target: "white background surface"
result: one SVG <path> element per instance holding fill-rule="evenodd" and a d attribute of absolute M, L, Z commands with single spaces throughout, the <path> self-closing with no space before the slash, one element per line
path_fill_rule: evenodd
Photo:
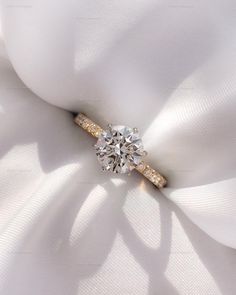
<path fill-rule="evenodd" d="M 0 291 L 4 295 L 150 294 L 236 294 L 236 244 L 235 157 L 236 103 L 235 92 L 236 54 L 235 30 L 236 14 L 234 1 L 118 1 L 11 1 L 2 1 L 1 11 L 3 31 L 0 52 L 0 211 Z M 160 193 L 135 174 L 127 178 L 101 173 L 92 148 L 94 140 L 73 124 L 71 114 L 55 106 L 76 112 L 82 110 L 104 126 L 108 122 L 125 124 L 139 127 L 151 162 L 169 177 L 169 186 Z"/>

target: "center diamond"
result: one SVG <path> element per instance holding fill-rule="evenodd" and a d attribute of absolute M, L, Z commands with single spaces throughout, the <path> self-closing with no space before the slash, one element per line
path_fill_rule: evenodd
<path fill-rule="evenodd" d="M 109 129 L 102 132 L 95 146 L 96 152 L 97 157 L 104 170 L 111 171 L 115 173 L 128 173 L 138 165 L 142 160 L 145 153 L 141 139 L 136 128 L 132 128 L 124 126 L 109 126 Z"/>

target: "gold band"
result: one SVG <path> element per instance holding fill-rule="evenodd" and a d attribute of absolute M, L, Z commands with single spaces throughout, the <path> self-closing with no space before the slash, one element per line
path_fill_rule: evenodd
<path fill-rule="evenodd" d="M 159 173 L 154 169 L 144 162 L 141 162 L 137 167 L 136 165 L 135 169 L 150 181 L 157 187 L 160 189 L 164 187 L 167 183 L 166 179 Z M 81 127 L 90 134 L 95 137 L 98 138 L 103 131 L 103 130 L 100 126 L 95 123 L 90 119 L 80 112 L 76 117 L 75 116 L 74 122 Z"/>
<path fill-rule="evenodd" d="M 99 137 L 103 130 L 100 126 L 95 123 L 90 119 L 83 114 L 81 113 L 80 113 L 75 117 L 74 122 L 81 127 L 86 131 L 92 135 L 93 136 L 97 138 Z"/>

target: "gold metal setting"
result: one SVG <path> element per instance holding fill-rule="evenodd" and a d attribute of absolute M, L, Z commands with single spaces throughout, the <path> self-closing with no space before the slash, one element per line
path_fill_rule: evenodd
<path fill-rule="evenodd" d="M 135 169 L 151 182 L 159 189 L 163 188 L 167 184 L 167 180 L 158 172 L 145 162 L 144 161 L 139 164 L 139 165 L 135 167 Z M 94 137 L 98 138 L 103 131 L 103 130 L 100 126 L 95 123 L 90 119 L 80 112 L 76 117 L 75 116 L 74 122 Z"/>

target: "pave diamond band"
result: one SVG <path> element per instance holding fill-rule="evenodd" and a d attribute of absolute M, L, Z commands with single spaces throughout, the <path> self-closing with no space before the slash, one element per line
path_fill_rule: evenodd
<path fill-rule="evenodd" d="M 90 119 L 80 112 L 74 119 L 75 123 L 81 127 L 90 134 L 98 139 L 95 148 L 97 157 L 104 171 L 111 171 L 115 173 L 128 173 L 134 169 L 143 175 L 159 189 L 164 187 L 167 182 L 163 176 L 145 162 L 144 159 L 146 152 L 143 148 L 143 144 L 138 132 L 138 128 L 132 128 L 124 126 L 116 126 L 108 125 L 108 129 L 104 130 Z"/>
<path fill-rule="evenodd" d="M 99 137 L 103 130 L 100 126 L 96 124 L 91 120 L 83 114 L 81 113 L 79 113 L 75 118 L 74 120 L 76 124 L 83 128 L 83 129 L 89 133 L 93 136 L 97 138 Z"/>

